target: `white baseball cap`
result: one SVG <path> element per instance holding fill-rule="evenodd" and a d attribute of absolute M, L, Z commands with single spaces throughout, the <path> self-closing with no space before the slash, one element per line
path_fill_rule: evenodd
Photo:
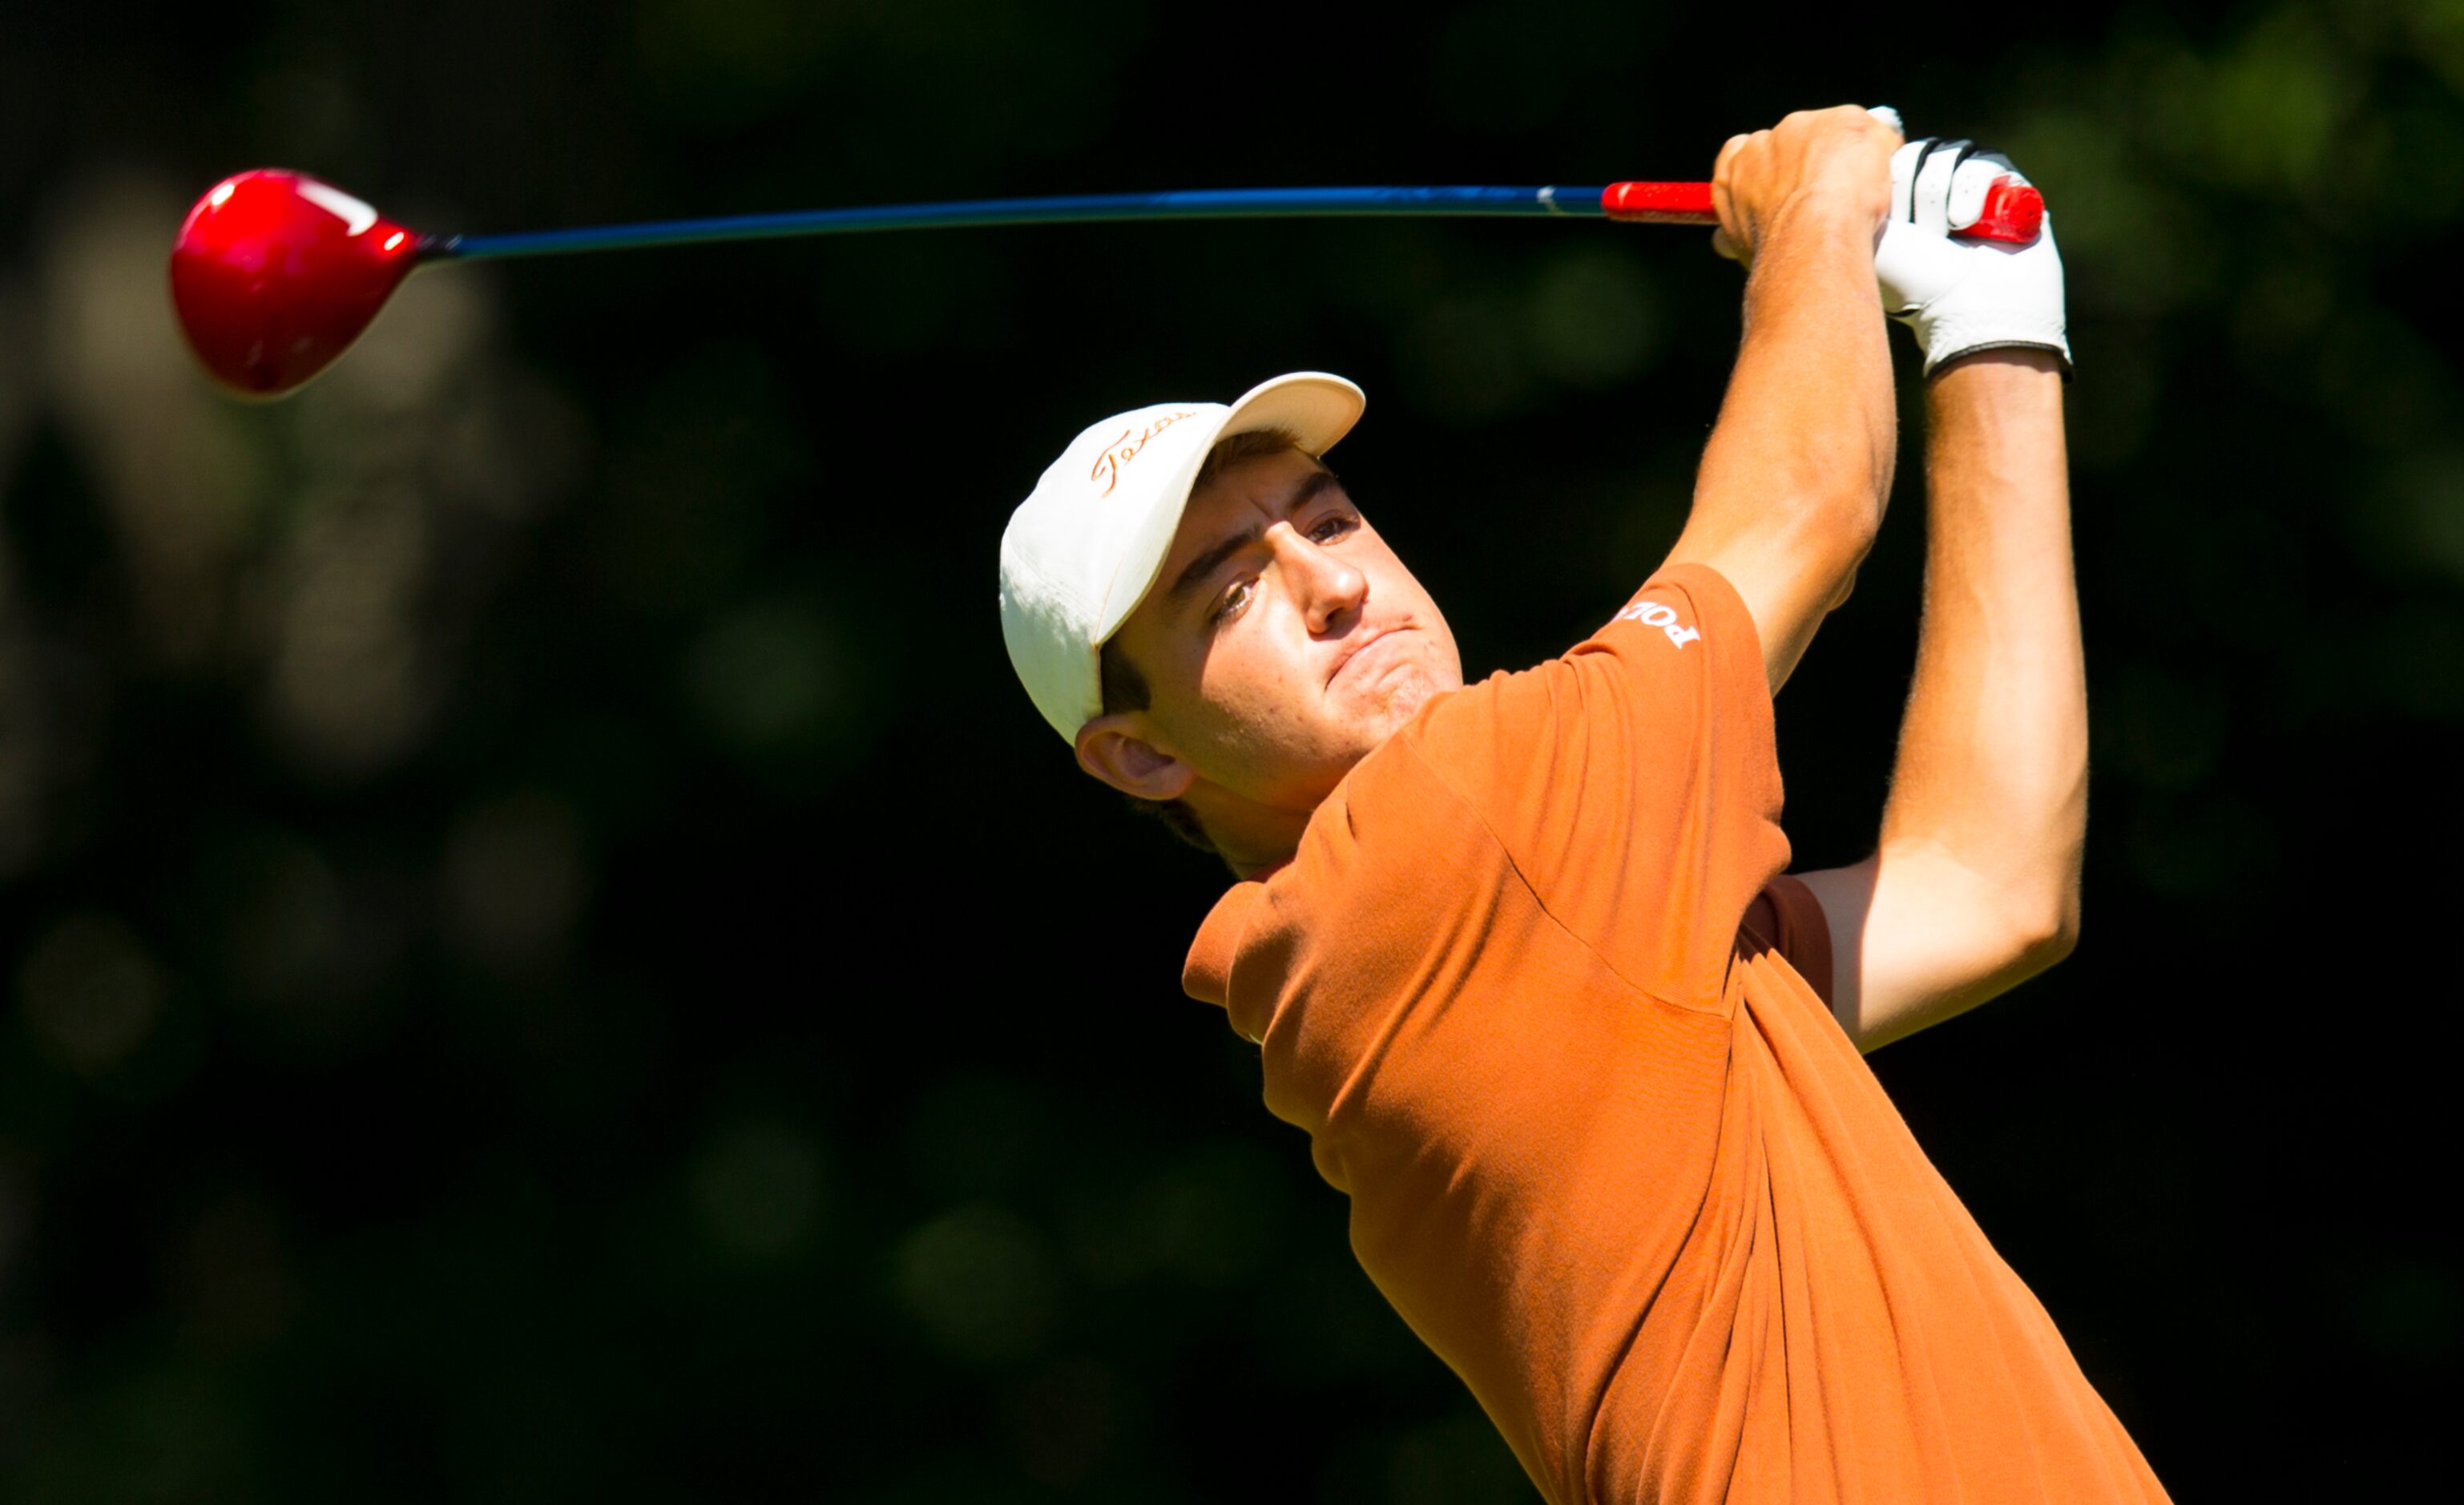
<path fill-rule="evenodd" d="M 1041 714 L 1067 741 L 1101 712 L 1100 649 L 1147 595 L 1161 569 L 1199 470 L 1212 447 L 1224 436 L 1270 429 L 1286 431 L 1311 455 L 1323 454 L 1354 426 L 1366 406 L 1362 389 L 1340 376 L 1303 371 L 1265 381 L 1232 403 L 1164 403 L 1119 413 L 1088 428 L 1072 441 L 1013 514 L 1001 546 L 1001 608 L 1003 635 L 1013 666 Z"/>

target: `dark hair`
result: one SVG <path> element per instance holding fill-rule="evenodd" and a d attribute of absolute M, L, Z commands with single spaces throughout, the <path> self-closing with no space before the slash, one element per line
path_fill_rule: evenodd
<path fill-rule="evenodd" d="M 1278 428 L 1245 432 L 1221 438 L 1210 451 L 1192 484 L 1193 495 L 1232 466 L 1256 458 L 1301 449 L 1298 435 Z M 1099 650 L 1099 686 L 1102 711 L 1106 714 L 1148 709 L 1153 702 L 1150 683 L 1115 641 L 1108 640 Z M 1158 820 L 1178 838 L 1199 850 L 1221 855 L 1194 812 L 1180 801 L 1154 801 L 1124 794 L 1131 808 Z"/>
<path fill-rule="evenodd" d="M 1099 676 L 1104 714 L 1147 709 L 1151 703 L 1151 690 L 1144 676 L 1113 641 L 1107 641 L 1099 652 Z M 1124 792 L 1124 798 L 1133 810 L 1155 818 L 1182 841 L 1210 853 L 1218 852 L 1194 812 L 1180 801 L 1153 801 Z"/>

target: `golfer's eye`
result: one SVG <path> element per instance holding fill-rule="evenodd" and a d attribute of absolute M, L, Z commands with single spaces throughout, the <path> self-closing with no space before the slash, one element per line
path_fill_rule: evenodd
<path fill-rule="evenodd" d="M 1242 580 L 1234 583 L 1221 597 L 1209 621 L 1218 624 L 1228 621 L 1244 608 L 1254 591 L 1255 581 Z"/>

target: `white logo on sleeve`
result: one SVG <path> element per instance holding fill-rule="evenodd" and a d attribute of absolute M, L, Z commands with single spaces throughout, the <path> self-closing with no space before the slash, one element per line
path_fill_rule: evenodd
<path fill-rule="evenodd" d="M 1612 620 L 1632 620 L 1646 627 L 1657 628 L 1679 649 L 1702 636 L 1697 629 L 1678 625 L 1678 615 L 1673 609 L 1661 603 L 1638 601 L 1617 613 Z"/>

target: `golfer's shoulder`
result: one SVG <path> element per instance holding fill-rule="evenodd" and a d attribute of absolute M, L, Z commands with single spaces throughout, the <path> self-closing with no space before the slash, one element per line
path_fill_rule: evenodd
<path fill-rule="evenodd" d="M 1482 683 L 1441 696 L 1353 769 L 1312 817 L 1302 849 L 1321 854 L 1324 874 L 1341 875 L 1328 890 L 1355 897 L 1378 881 L 1377 874 L 1408 879 L 1411 874 L 1458 866 L 1471 851 L 1491 845 L 1478 798 L 1482 761 L 1455 721 L 1476 722 L 1481 717 L 1459 718 L 1454 707 L 1485 697 L 1490 686 Z"/>
<path fill-rule="evenodd" d="M 1705 691 L 1740 675 L 1758 694 L 1763 686 L 1760 653 L 1749 613 L 1728 582 L 1708 567 L 1681 564 L 1656 574 L 1600 626 L 1561 653 L 1518 673 L 1499 673 L 1434 702 L 1397 739 L 1442 782 L 1475 807 L 1499 794 L 1559 786 L 1585 779 L 1604 754 L 1621 770 L 1653 742 L 1688 735 L 1688 722 L 1709 706 Z"/>
<path fill-rule="evenodd" d="M 1513 864 L 1480 814 L 1397 737 L 1367 757 L 1316 809 L 1289 861 L 1233 886 L 1208 916 L 1184 964 L 1183 986 L 1190 996 L 1227 1007 L 1238 1031 L 1262 1040 L 1277 1019 L 1319 1021 L 1307 1037 L 1322 1046 L 1388 1008 L 1448 940 L 1481 928 L 1465 918 L 1491 908 L 1499 888 L 1512 881 Z"/>
<path fill-rule="evenodd" d="M 1610 663 L 1656 681 L 1691 682 L 1739 674 L 1750 675 L 1759 683 L 1762 673 L 1759 641 L 1749 609 L 1727 578 L 1705 564 L 1665 564 L 1593 634 L 1568 653 L 1567 660 Z"/>

